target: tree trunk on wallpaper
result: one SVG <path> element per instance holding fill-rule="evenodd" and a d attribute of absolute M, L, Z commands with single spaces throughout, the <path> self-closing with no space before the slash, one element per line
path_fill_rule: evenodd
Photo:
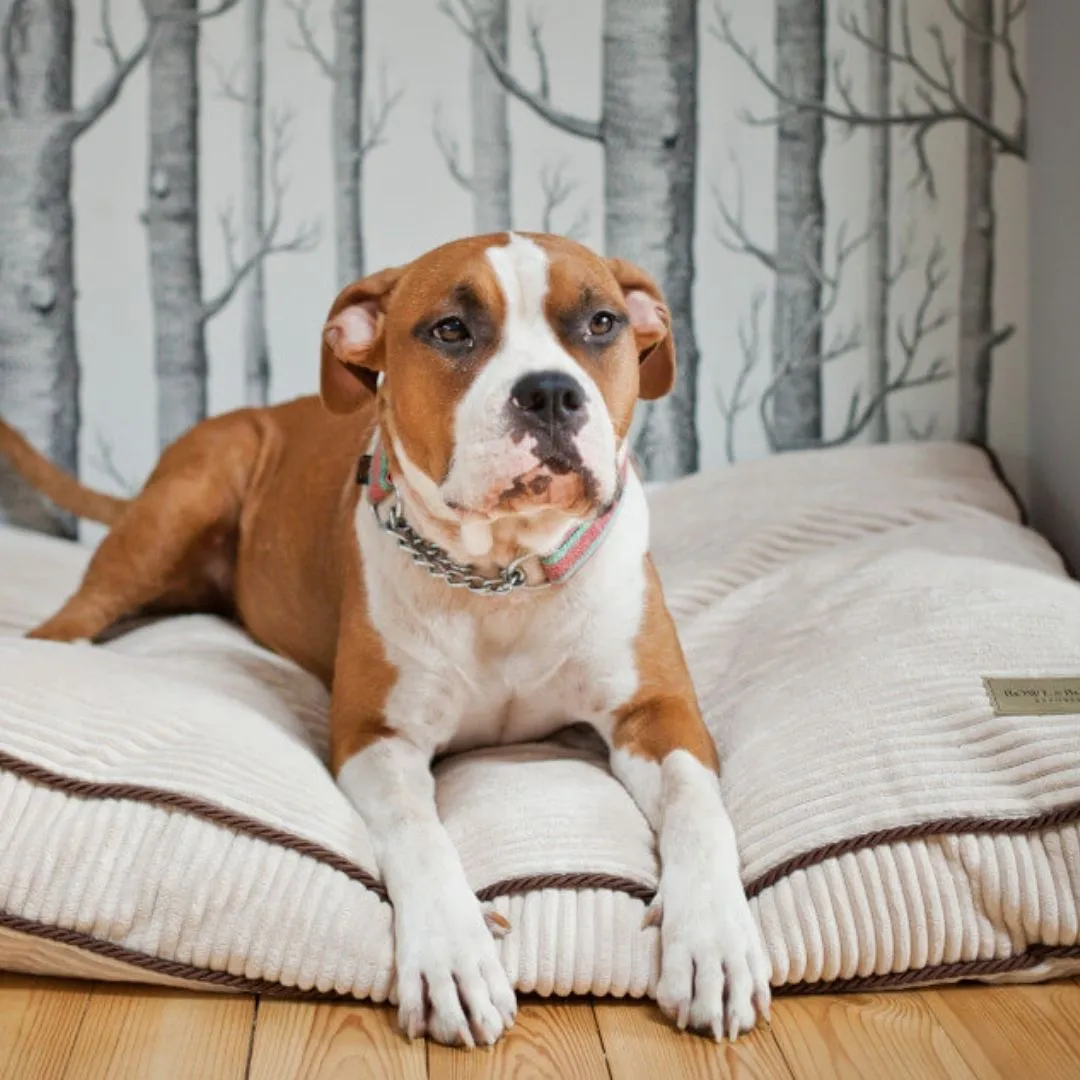
<path fill-rule="evenodd" d="M 330 74 L 332 78 L 332 126 L 334 187 L 333 191 L 338 285 L 342 286 L 364 275 L 364 255 L 361 194 L 362 190 L 363 140 L 362 110 L 364 59 L 364 0 L 334 0 L 333 15 L 335 50 Z"/>
<path fill-rule="evenodd" d="M 636 0 L 605 0 L 601 120 L 584 119 L 554 107 L 546 87 L 532 91 L 507 68 L 478 27 L 471 3 L 461 12 L 448 0 L 441 6 L 485 53 L 486 59 L 504 88 L 553 126 L 570 134 L 600 142 L 604 148 L 605 252 L 637 262 L 658 280 L 669 304 L 678 354 L 678 376 L 673 393 L 666 398 L 640 407 L 634 444 L 647 478 L 668 479 L 697 470 L 699 459 L 696 413 L 699 357 L 692 320 L 693 248 L 696 177 L 698 105 L 696 83 L 698 47 L 697 0 L 665 0 L 644 4 Z"/>
<path fill-rule="evenodd" d="M 199 92 L 197 77 L 199 26 L 195 17 L 199 0 L 156 0 L 155 11 L 166 17 L 151 46 L 149 60 L 149 151 L 147 224 L 155 348 L 159 445 L 163 448 L 207 415 L 207 367 L 199 242 L 198 128 Z"/>
<path fill-rule="evenodd" d="M 772 449 L 779 451 L 809 447 L 820 443 L 822 436 L 821 303 L 822 285 L 824 205 L 820 167 L 824 148 L 824 121 L 817 109 L 784 108 L 778 121 L 775 176 L 776 196 L 776 269 L 773 304 L 772 351 L 774 387 L 770 421 Z M 826 88 L 826 0 L 776 0 L 775 15 L 776 80 L 787 100 L 823 102 Z"/>
<path fill-rule="evenodd" d="M 70 473 L 78 473 L 80 371 L 76 348 L 71 173 L 73 143 L 107 111 L 145 52 L 146 40 L 124 57 L 116 50 L 114 68 L 83 107 L 75 109 L 72 96 L 74 46 L 73 4 L 68 0 L 38 0 L 1 6 L 0 93 L 0 414 L 26 435 L 35 446 Z M 68 537 L 76 535 L 75 520 L 46 503 L 0 463 L 0 513 L 14 524 Z"/>
<path fill-rule="evenodd" d="M 473 201 L 474 230 L 479 234 L 509 230 L 512 224 L 511 173 L 511 151 L 507 95 L 491 70 L 481 50 L 473 45 L 470 75 L 472 123 L 470 188 Z M 473 7 L 481 29 L 501 61 L 506 63 L 508 48 L 508 0 L 473 0 Z"/>
<path fill-rule="evenodd" d="M 265 91 L 265 40 L 266 0 L 246 0 L 244 15 L 244 52 L 245 72 L 243 96 L 242 166 L 243 210 L 241 237 L 244 257 L 249 258 L 262 247 L 266 229 L 265 212 L 265 130 L 264 113 Z M 264 264 L 260 259 L 242 288 L 245 402 L 250 405 L 265 405 L 269 398 L 270 367 L 269 346 L 266 322 L 266 285 Z"/>
<path fill-rule="evenodd" d="M 673 0 L 645 5 L 629 0 L 607 0 L 605 8 L 603 134 L 604 138 L 605 252 L 632 260 L 652 274 L 661 285 L 670 309 L 677 356 L 677 382 L 669 397 L 640 405 L 634 447 L 649 479 L 671 479 L 699 469 L 699 444 L 696 421 L 699 356 L 693 325 L 694 236 L 698 131 L 697 70 L 698 53 L 697 0 Z"/>
<path fill-rule="evenodd" d="M 892 146 L 890 126 L 883 124 L 868 129 L 870 163 L 869 208 L 869 229 L 867 256 L 867 354 L 868 368 L 867 391 L 869 400 L 879 402 L 867 428 L 870 441 L 880 443 L 888 442 L 890 437 L 887 395 L 889 380 L 889 321 Z M 867 54 L 867 73 L 869 85 L 869 110 L 872 115 L 888 117 L 891 109 L 891 63 L 887 56 L 891 50 L 891 0 L 867 0 L 866 36 L 876 44 Z"/>
<path fill-rule="evenodd" d="M 994 347 L 993 308 L 995 217 L 993 198 L 995 147 L 986 133 L 975 124 L 966 125 L 966 185 L 967 199 L 964 226 L 959 324 L 958 391 L 958 438 L 983 443 L 987 441 L 992 352 Z M 978 116 L 993 116 L 993 62 L 994 0 L 964 0 L 963 84 L 965 104 Z"/>

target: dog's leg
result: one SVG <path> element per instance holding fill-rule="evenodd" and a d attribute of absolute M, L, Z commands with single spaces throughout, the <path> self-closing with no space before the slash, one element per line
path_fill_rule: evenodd
<path fill-rule="evenodd" d="M 241 505 L 243 482 L 254 466 L 259 446 L 256 430 L 242 415 L 222 416 L 190 431 L 168 450 L 144 489 L 121 514 L 92 557 L 78 589 L 54 615 L 29 632 L 28 637 L 56 641 L 92 640 L 121 619 L 148 610 L 220 610 L 228 604 L 234 554 L 231 548 Z"/>
<path fill-rule="evenodd" d="M 612 769 L 653 825 L 658 837 L 661 874 L 656 898 L 646 914 L 646 923 L 660 924 L 662 951 L 657 1003 L 680 1027 L 709 1032 L 716 1038 L 734 1037 L 755 1026 L 758 1012 L 768 1015 L 770 968 L 741 883 L 735 833 L 721 798 L 718 775 L 713 766 L 673 740 L 656 757 L 639 755 L 631 744 L 616 745 L 611 754 Z M 641 707 L 651 710 L 650 723 L 663 722 L 663 714 L 682 708 L 681 701 L 655 701 Z"/>
<path fill-rule="evenodd" d="M 425 1034 L 439 1042 L 454 1045 L 492 1044 L 514 1023 L 516 1000 L 478 901 L 468 883 L 458 855 L 437 814 L 430 755 L 399 734 L 387 734 L 351 756 L 338 771 L 338 783 L 360 813 L 369 830 L 383 880 L 394 909 L 395 945 L 399 1023 L 410 1039 Z"/>
<path fill-rule="evenodd" d="M 680 1026 L 732 1038 L 756 1025 L 758 1014 L 768 1016 L 770 966 L 741 882 L 735 833 L 721 797 L 716 749 L 702 718 L 673 624 L 665 609 L 657 580 L 650 567 L 649 595 L 636 653 L 640 689 L 635 698 L 618 710 L 607 732 L 613 770 L 657 832 L 660 863 L 660 879 L 656 898 L 646 914 L 646 924 L 660 924 L 661 970 L 657 996 L 662 1010 Z"/>

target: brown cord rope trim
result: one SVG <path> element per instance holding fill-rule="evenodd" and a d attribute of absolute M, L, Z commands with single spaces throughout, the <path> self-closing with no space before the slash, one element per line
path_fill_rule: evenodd
<path fill-rule="evenodd" d="M 22 934 L 74 947 L 114 961 L 173 978 L 245 992 L 294 1000 L 356 1000 L 352 995 L 336 991 L 298 990 L 270 980 L 249 978 L 160 958 L 93 937 L 82 932 L 49 925 L 0 911 L 0 926 Z M 1080 946 L 1055 946 L 1035 945 L 1015 956 L 935 965 L 909 971 L 813 982 L 794 983 L 772 988 L 774 995 L 874 992 L 910 988 L 928 983 L 999 975 L 1026 970 L 1052 959 L 1080 959 Z"/>
<path fill-rule="evenodd" d="M 81 799 L 134 801 L 170 811 L 180 812 L 296 852 L 329 866 L 362 885 L 384 902 L 389 902 L 384 885 L 368 872 L 341 855 L 322 845 L 197 797 L 147 786 L 117 782 L 103 783 L 69 777 L 0 750 L 0 768 L 32 783 Z M 655 886 L 628 878 L 600 873 L 554 873 L 505 879 L 481 889 L 477 894 L 481 902 L 543 889 L 564 889 L 569 890 L 602 889 L 623 893 L 648 902 L 654 894 Z"/>
<path fill-rule="evenodd" d="M 793 872 L 812 867 L 830 859 L 869 848 L 937 836 L 973 833 L 995 835 L 1019 835 L 1080 822 L 1080 801 L 1025 817 L 1009 818 L 962 818 L 936 819 L 915 825 L 891 827 L 857 835 L 827 844 L 784 860 L 760 875 L 746 886 L 747 895 L 752 898 Z"/>
<path fill-rule="evenodd" d="M 0 750 L 0 767 L 29 781 L 83 799 L 124 799 L 182 812 L 308 856 L 338 870 L 374 893 L 381 900 L 389 903 L 384 886 L 368 872 L 326 847 L 199 798 L 135 784 L 94 782 L 68 777 Z M 746 885 L 747 897 L 753 898 L 789 874 L 818 865 L 826 860 L 872 847 L 943 835 L 978 833 L 994 835 L 1017 835 L 1080 822 L 1080 801 L 1026 817 L 937 819 L 914 825 L 885 828 L 826 844 L 782 861 Z M 481 901 L 546 889 L 580 890 L 601 889 L 625 894 L 648 903 L 655 894 L 655 886 L 624 877 L 600 873 L 552 873 L 504 879 L 482 888 L 477 894 Z"/>
<path fill-rule="evenodd" d="M 117 782 L 103 783 L 68 777 L 0 750 L 0 768 L 38 785 L 81 799 L 133 801 L 172 811 L 178 811 L 313 858 L 341 872 L 374 893 L 381 899 L 386 900 L 385 886 L 368 872 L 343 856 L 319 844 L 195 796 L 140 785 Z"/>
<path fill-rule="evenodd" d="M 477 896 L 483 903 L 500 897 L 550 889 L 582 891 L 587 890 L 603 890 L 623 893 L 648 904 L 655 895 L 655 886 L 637 882 L 632 879 L 604 873 L 578 873 L 568 874 L 551 873 L 518 877 L 497 882 L 478 891 Z"/>

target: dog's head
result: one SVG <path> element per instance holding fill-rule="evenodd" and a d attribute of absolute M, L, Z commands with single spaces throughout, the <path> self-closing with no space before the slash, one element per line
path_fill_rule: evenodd
<path fill-rule="evenodd" d="M 459 240 L 433 250 L 404 267 L 384 270 L 346 287 L 334 301 L 323 332 L 321 397 L 331 412 L 355 411 L 373 393 L 378 393 L 380 423 L 396 468 L 434 511 L 490 520 L 506 515 L 553 510 L 582 518 L 611 502 L 618 490 L 619 458 L 637 398 L 654 399 L 669 392 L 675 377 L 675 354 L 667 308 L 655 283 L 640 268 L 619 259 L 604 259 L 574 241 L 547 235 L 504 233 Z"/>

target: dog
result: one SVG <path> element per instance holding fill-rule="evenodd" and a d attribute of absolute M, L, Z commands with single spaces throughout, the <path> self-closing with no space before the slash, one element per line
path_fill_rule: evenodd
<path fill-rule="evenodd" d="M 630 459 L 629 432 L 636 403 L 671 391 L 676 361 L 669 311 L 655 282 L 637 266 L 552 235 L 513 232 L 462 239 L 346 286 L 333 302 L 322 332 L 320 394 L 271 407 L 242 409 L 202 421 L 166 449 L 139 495 L 127 501 L 88 490 L 40 456 L 8 426 L 0 427 L 0 450 L 31 484 L 66 510 L 110 525 L 72 598 L 28 636 L 62 642 L 90 642 L 128 616 L 197 611 L 234 617 L 258 641 L 316 674 L 331 691 L 331 763 L 336 781 L 366 823 L 393 910 L 399 1024 L 406 1034 L 464 1046 L 493 1043 L 515 1022 L 516 1002 L 494 939 L 510 929 L 503 918 L 479 903 L 437 813 L 431 764 L 435 756 L 472 747 L 540 739 L 573 722 L 591 725 L 609 747 L 611 768 L 656 831 L 661 869 L 656 897 L 644 916 L 660 933 L 659 1005 L 680 1027 L 732 1040 L 768 1015 L 770 966 L 740 880 L 736 837 L 721 798 L 718 762 L 649 553 L 645 492 Z"/>

